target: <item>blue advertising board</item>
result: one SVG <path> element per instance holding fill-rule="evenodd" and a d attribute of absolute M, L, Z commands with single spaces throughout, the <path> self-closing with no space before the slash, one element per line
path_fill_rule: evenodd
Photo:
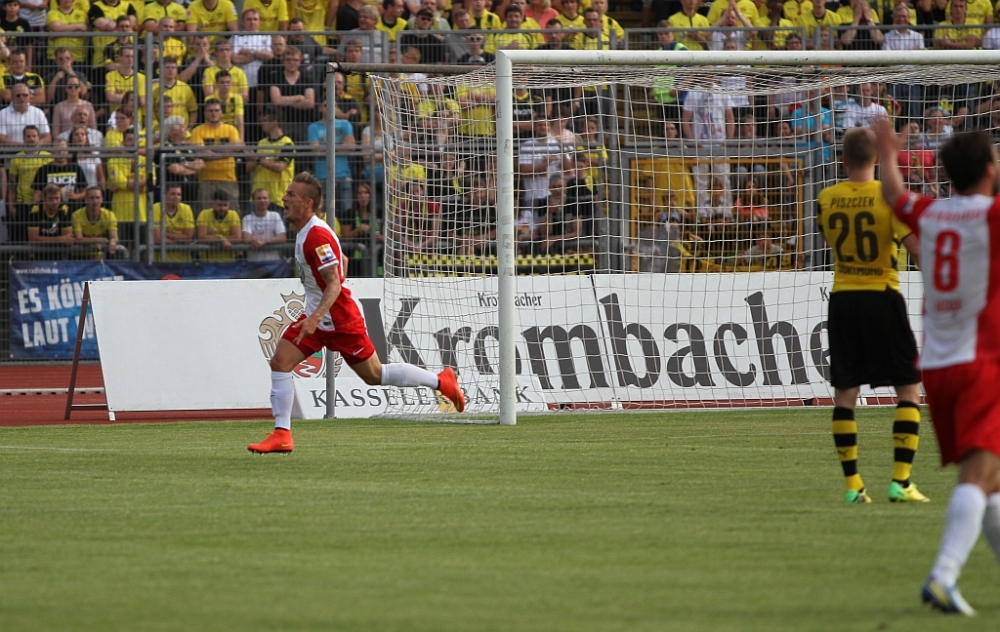
<path fill-rule="evenodd" d="M 85 261 L 13 262 L 10 269 L 10 353 L 12 358 L 44 360 L 71 359 L 73 355 L 85 282 L 95 280 L 140 280 L 284 278 L 293 276 L 292 263 L 282 260 L 262 262 L 208 263 L 163 263 L 151 264 L 129 261 Z M 80 358 L 96 359 L 98 355 L 92 317 L 88 309 Z"/>

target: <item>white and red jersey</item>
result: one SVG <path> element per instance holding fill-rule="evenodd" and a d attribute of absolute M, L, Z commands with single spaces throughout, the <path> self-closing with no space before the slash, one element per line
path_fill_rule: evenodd
<path fill-rule="evenodd" d="M 342 285 L 345 279 L 342 261 L 342 252 L 338 237 L 326 222 L 314 216 L 303 227 L 296 236 L 295 256 L 305 290 L 306 316 L 311 315 L 318 308 L 327 285 L 319 271 L 336 265 L 339 279 Z M 342 286 L 341 292 L 328 313 L 323 317 L 317 328 L 326 331 L 338 331 L 347 333 L 366 330 L 364 320 L 354 301 L 348 288 Z"/>
<path fill-rule="evenodd" d="M 899 219 L 913 230 L 920 240 L 921 268 L 924 281 L 924 345 L 920 361 L 921 369 L 935 369 L 967 363 L 982 359 L 1000 359 L 1000 231 L 1000 198 L 973 195 L 941 199 L 918 196 L 902 197 L 897 201 L 894 211 Z"/>

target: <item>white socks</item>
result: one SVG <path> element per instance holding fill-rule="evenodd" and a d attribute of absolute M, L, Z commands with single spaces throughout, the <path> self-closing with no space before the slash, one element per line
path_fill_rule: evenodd
<path fill-rule="evenodd" d="M 390 385 L 402 387 L 410 387 L 425 386 L 436 390 L 440 384 L 436 375 L 426 370 L 413 365 L 402 363 L 382 364 L 381 385 Z"/>
<path fill-rule="evenodd" d="M 275 420 L 275 427 L 290 430 L 292 424 L 290 420 L 294 397 L 292 373 L 271 371 L 271 384 L 270 401 L 273 415 Z M 424 369 L 409 364 L 397 363 L 382 365 L 382 373 L 381 384 L 405 387 L 425 386 L 434 389 L 438 389 L 439 381 L 436 375 Z"/>
<path fill-rule="evenodd" d="M 981 532 L 987 507 L 987 498 L 983 491 L 976 484 L 967 483 L 958 485 L 954 490 L 946 514 L 945 529 L 938 555 L 931 574 L 946 586 L 950 587 L 956 584 L 961 570 L 965 563 Z"/>
<path fill-rule="evenodd" d="M 275 420 L 275 427 L 290 430 L 291 423 L 290 419 L 294 396 L 291 372 L 279 372 L 271 371 L 271 386 L 270 399 L 272 410 Z"/>
<path fill-rule="evenodd" d="M 982 524 L 983 533 L 992 549 L 998 564 L 1000 564 L 1000 493 L 993 493 L 988 498 Z"/>

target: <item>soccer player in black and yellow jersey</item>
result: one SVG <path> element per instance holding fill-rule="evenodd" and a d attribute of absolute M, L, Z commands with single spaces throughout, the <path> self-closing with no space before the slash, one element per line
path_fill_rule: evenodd
<path fill-rule="evenodd" d="M 833 435 L 845 478 L 847 503 L 871 503 L 858 469 L 857 427 L 854 411 L 861 385 L 894 386 L 898 399 L 893 428 L 895 450 L 893 475 L 888 494 L 890 501 L 929 502 L 909 479 L 919 439 L 920 374 L 916 366 L 917 348 L 908 320 L 905 301 L 900 292 L 896 266 L 900 242 L 915 256 L 919 256 L 917 238 L 893 216 L 891 209 L 882 199 L 880 182 L 874 179 L 876 156 L 873 132 L 867 128 L 855 128 L 846 133 L 843 140 L 843 161 L 849 179 L 821 191 L 818 198 L 818 224 L 825 239 L 834 253 L 834 281 L 830 296 L 828 324 L 831 382 L 834 388 Z"/>

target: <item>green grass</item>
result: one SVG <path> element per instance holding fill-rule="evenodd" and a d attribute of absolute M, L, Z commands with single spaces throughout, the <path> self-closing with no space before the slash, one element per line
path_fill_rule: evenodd
<path fill-rule="evenodd" d="M 919 606 L 918 592 L 935 554 L 955 472 L 938 468 L 935 443 L 927 423 L 914 477 L 934 502 L 925 506 L 891 505 L 884 498 L 891 467 L 891 410 L 861 410 L 861 468 L 876 502 L 869 506 L 846 506 L 826 409 L 648 414 L 554 415 L 521 419 L 515 428 L 382 421 L 296 422 L 296 452 L 290 456 L 251 456 L 243 446 L 264 436 L 265 422 L 0 428 L 0 630 L 12 631 L 269 630 L 433 631 L 644 630 L 996 630 L 1000 619 L 1000 574 L 986 544 L 977 544 L 962 579 L 963 593 L 981 615 L 971 621 L 932 613 Z"/>

